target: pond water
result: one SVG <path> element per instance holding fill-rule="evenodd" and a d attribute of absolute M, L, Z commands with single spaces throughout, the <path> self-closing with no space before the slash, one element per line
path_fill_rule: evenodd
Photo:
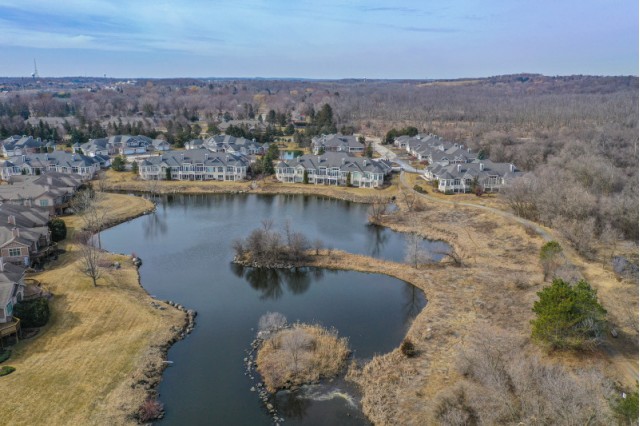
<path fill-rule="evenodd" d="M 341 336 L 347 336 L 356 359 L 366 359 L 389 351 L 400 344 L 410 322 L 426 304 L 423 292 L 404 282 L 382 275 L 312 268 L 293 270 L 266 270 L 240 267 L 231 263 L 233 255 L 230 245 L 233 239 L 245 237 L 265 219 L 272 218 L 276 227 L 289 220 L 293 229 L 301 231 L 313 240 L 318 238 L 334 248 L 392 260 L 401 260 L 404 256 L 404 236 L 386 229 L 366 225 L 367 206 L 322 198 L 297 196 L 217 195 L 180 196 L 159 198 L 157 211 L 105 231 L 101 235 L 103 247 L 114 252 L 138 254 L 144 262 L 140 270 L 142 284 L 151 295 L 163 300 L 172 300 L 198 312 L 197 325 L 191 336 L 171 347 L 167 358 L 175 363 L 165 371 L 159 392 L 166 409 L 163 425 L 182 425 L 239 424 L 256 425 L 273 423 L 255 393 L 249 390 L 256 383 L 244 375 L 243 357 L 255 335 L 259 317 L 269 311 L 283 313 L 289 321 L 318 322 L 327 327 L 335 327 Z M 367 424 L 354 401 L 355 390 L 341 379 L 314 386 L 308 386 L 295 393 L 280 392 L 273 401 L 286 424 L 316 425 L 329 424 Z M 427 243 L 427 248 L 441 250 L 447 247 L 443 242 Z"/>

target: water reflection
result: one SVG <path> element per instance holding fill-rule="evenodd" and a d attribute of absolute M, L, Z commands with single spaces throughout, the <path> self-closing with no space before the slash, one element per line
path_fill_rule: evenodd
<path fill-rule="evenodd" d="M 298 397 L 297 392 L 285 391 L 281 391 L 276 394 L 276 405 L 280 414 L 287 419 L 290 420 L 294 419 L 301 420 L 305 418 L 308 410 L 312 402 L 310 399 Z"/>
<path fill-rule="evenodd" d="M 426 296 L 422 290 L 408 283 L 404 283 L 403 294 L 405 302 L 403 306 L 404 320 L 405 324 L 411 323 L 416 316 L 417 316 L 427 303 Z"/>
<path fill-rule="evenodd" d="M 238 277 L 246 280 L 250 285 L 254 289 L 261 293 L 260 300 L 278 300 L 284 293 L 284 288 L 288 289 L 291 294 L 298 295 L 304 294 L 309 288 L 313 279 L 318 280 L 324 276 L 325 270 L 318 268 L 302 268 L 282 269 L 246 267 L 232 262 L 230 266 L 232 272 Z"/>
<path fill-rule="evenodd" d="M 166 208 L 163 208 L 162 211 L 157 211 L 152 214 L 146 215 L 146 219 L 142 222 L 143 231 L 145 239 L 150 240 L 156 239 L 158 236 L 163 235 L 167 233 L 168 227 L 166 218 L 167 214 Z"/>
<path fill-rule="evenodd" d="M 371 224 L 366 226 L 368 241 L 369 239 L 369 252 L 370 256 L 375 257 L 380 257 L 381 253 L 382 253 L 385 246 L 389 239 L 389 232 L 383 227 Z"/>

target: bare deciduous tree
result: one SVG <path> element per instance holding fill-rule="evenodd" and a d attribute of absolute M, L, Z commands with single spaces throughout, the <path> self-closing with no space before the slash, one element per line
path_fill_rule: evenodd
<path fill-rule="evenodd" d="M 295 327 L 282 336 L 281 343 L 283 349 L 288 352 L 291 358 L 291 362 L 293 363 L 293 371 L 298 372 L 300 367 L 299 363 L 301 354 L 305 351 L 309 349 L 312 342 L 312 340 L 306 332 L 300 328 Z"/>
<path fill-rule="evenodd" d="M 427 252 L 423 247 L 423 243 L 424 239 L 416 233 L 410 233 L 406 239 L 406 243 L 405 262 L 411 265 L 417 269 L 420 265 L 425 263 L 429 261 L 429 256 Z"/>
<path fill-rule="evenodd" d="M 268 312 L 261 316 L 259 320 L 258 325 L 259 331 L 267 332 L 271 332 L 279 330 L 285 327 L 287 322 L 286 317 L 282 314 L 278 312 Z"/>
<path fill-rule="evenodd" d="M 80 243 L 79 250 L 81 256 L 80 259 L 80 263 L 79 267 L 81 272 L 92 279 L 93 287 L 97 286 L 97 281 L 101 276 L 100 264 L 102 259 L 102 251 L 94 245 L 90 238 L 86 242 Z"/>

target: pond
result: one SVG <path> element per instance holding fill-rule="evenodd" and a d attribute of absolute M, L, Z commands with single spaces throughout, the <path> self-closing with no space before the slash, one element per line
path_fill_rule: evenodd
<path fill-rule="evenodd" d="M 255 334 L 259 317 L 269 311 L 283 313 L 289 321 L 316 322 L 328 327 L 335 327 L 341 336 L 347 336 L 356 359 L 366 359 L 389 351 L 399 345 L 411 321 L 427 303 L 423 292 L 402 281 L 382 275 L 314 268 L 300 268 L 296 270 L 267 270 L 241 267 L 231 263 L 233 253 L 229 245 L 234 239 L 245 237 L 265 219 L 273 219 L 275 227 L 289 220 L 293 229 L 303 232 L 312 240 L 318 238 L 337 249 L 400 261 L 404 256 L 404 236 L 386 229 L 366 225 L 367 206 L 314 197 L 293 196 L 223 195 L 179 196 L 159 198 L 157 211 L 105 231 L 101 235 L 103 247 L 113 252 L 136 253 L 144 262 L 140 270 L 142 284 L 152 296 L 165 300 L 172 300 L 198 312 L 197 325 L 191 336 L 171 347 L 167 358 L 175 363 L 165 371 L 159 391 L 167 413 L 161 425 L 240 424 L 272 424 L 271 420 L 258 398 L 250 389 L 254 384 L 244 373 L 243 359 Z M 295 393 L 280 392 L 273 401 L 286 424 L 367 424 L 354 401 L 355 390 L 341 379 L 306 387 Z M 427 248 L 446 249 L 446 243 L 427 243 Z"/>

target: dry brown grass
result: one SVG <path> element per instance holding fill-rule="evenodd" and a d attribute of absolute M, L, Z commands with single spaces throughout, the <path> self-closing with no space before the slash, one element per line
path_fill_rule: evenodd
<path fill-rule="evenodd" d="M 224 181 L 159 181 L 151 182 L 142 180 L 130 173 L 124 172 L 120 173 L 109 170 L 106 174 L 105 187 L 110 190 L 153 192 L 162 194 L 175 193 L 235 193 L 280 194 L 295 194 L 324 196 L 356 202 L 369 202 L 378 197 L 390 198 L 398 194 L 399 187 L 397 175 L 394 177 L 390 185 L 380 189 L 364 189 L 351 187 L 305 184 L 280 183 L 273 177 L 268 177 L 264 179 L 253 181 L 230 182 Z"/>
<path fill-rule="evenodd" d="M 447 240 L 462 256 L 464 267 L 456 268 L 439 265 L 418 269 L 406 265 L 338 252 L 313 257 L 314 266 L 387 274 L 411 283 L 424 290 L 429 301 L 426 307 L 415 319 L 407 335 L 421 355 L 414 358 L 403 357 L 398 348 L 389 354 L 376 357 L 361 369 L 352 370 L 349 375 L 363 390 L 363 410 L 375 424 L 428 424 L 433 417 L 435 395 L 463 379 L 456 367 L 456 354 L 459 348 L 472 337 L 480 324 L 501 329 L 526 341 L 530 334 L 531 308 L 544 281 L 538 255 L 544 240 L 521 224 L 496 213 L 469 206 L 445 204 L 425 199 L 426 210 L 422 212 L 402 212 L 382 217 L 382 224 L 396 230 L 405 232 L 416 231 L 427 238 Z M 606 374 L 611 379 L 632 386 L 637 376 L 637 344 L 625 334 L 617 339 L 608 338 L 605 348 L 591 354 L 539 353 L 545 360 L 560 363 L 571 369 L 591 367 Z M 621 291 L 622 287 L 629 284 L 612 279 L 600 265 L 587 262 L 570 252 L 570 260 L 576 264 L 581 272 L 599 291 L 600 299 L 613 316 L 622 309 L 614 301 L 624 295 L 630 299 L 622 304 L 630 307 L 637 319 L 637 295 Z"/>
<path fill-rule="evenodd" d="M 175 334 L 171 327 L 183 326 L 184 314 L 160 302 L 164 311 L 151 306 L 152 300 L 139 284 L 137 271 L 126 256 L 107 254 L 109 262 L 119 261 L 122 266 L 120 270 L 106 269 L 94 289 L 90 279 L 79 271 L 77 247 L 66 243 L 67 253 L 48 266 L 46 271 L 33 276 L 44 284 L 55 295 L 50 303 L 51 317 L 49 324 L 34 338 L 20 342 L 14 349 L 10 364 L 17 368 L 16 372 L 0 380 L 0 392 L 3 396 L 0 408 L 2 423 L 18 425 L 48 424 L 53 425 L 98 425 L 135 423 L 128 415 L 136 411 L 147 396 L 147 391 L 139 383 L 141 379 L 151 380 L 143 374 L 162 364 L 162 354 L 159 346 L 166 344 Z M 148 210 L 150 206 L 146 200 L 122 195 L 106 194 L 103 202 L 113 206 L 107 218 L 114 223 Z M 77 218 L 65 218 L 71 228 L 80 225 Z"/>
<path fill-rule="evenodd" d="M 314 382 L 322 378 L 332 377 L 338 374 L 343 367 L 349 352 L 347 339 L 338 337 L 337 332 L 328 330 L 318 325 L 296 324 L 292 327 L 280 330 L 263 342 L 258 352 L 257 359 L 257 369 L 263 379 L 268 390 L 273 393 L 278 389 Z"/>

